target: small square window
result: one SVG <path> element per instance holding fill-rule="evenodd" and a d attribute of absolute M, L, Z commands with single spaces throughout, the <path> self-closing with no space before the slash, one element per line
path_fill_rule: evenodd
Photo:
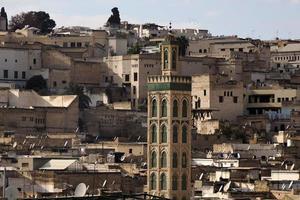
<path fill-rule="evenodd" d="M 238 97 L 233 97 L 233 101 L 234 103 L 238 103 Z"/>
<path fill-rule="evenodd" d="M 219 103 L 223 103 L 224 99 L 223 96 L 219 96 Z"/>

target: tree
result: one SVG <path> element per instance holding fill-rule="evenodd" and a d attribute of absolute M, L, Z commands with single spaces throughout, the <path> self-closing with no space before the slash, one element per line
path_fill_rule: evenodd
<path fill-rule="evenodd" d="M 54 20 L 50 18 L 49 14 L 43 11 L 37 11 L 39 12 L 31 11 L 30 12 L 24 13 L 24 12 L 11 17 L 10 24 L 10 29 L 13 31 L 24 28 L 27 25 L 31 26 L 29 27 L 34 27 L 40 29 L 40 31 L 42 34 L 46 34 L 51 32 L 56 25 L 55 21 Z"/>
<path fill-rule="evenodd" d="M 141 50 L 141 48 L 138 44 L 137 42 L 135 45 L 129 48 L 127 53 L 130 54 L 139 54 Z"/>
<path fill-rule="evenodd" d="M 1 8 L 0 16 L 6 19 L 6 29 L 5 29 L 7 32 L 8 28 L 8 21 L 7 14 L 4 7 Z"/>
<path fill-rule="evenodd" d="M 36 75 L 38 76 L 34 76 L 29 79 L 26 83 L 25 89 L 30 89 L 35 91 L 39 93 L 44 91 L 47 90 L 47 83 L 45 79 L 40 75 Z"/>
<path fill-rule="evenodd" d="M 107 28 L 108 27 L 120 26 L 121 22 L 119 11 L 117 7 L 115 7 L 111 10 L 112 14 L 109 18 L 106 24 Z"/>
<path fill-rule="evenodd" d="M 179 47 L 179 52 L 181 56 L 185 56 L 186 54 L 186 50 L 189 45 L 189 40 L 184 36 L 179 36 L 181 37 L 177 37 L 176 39 L 178 43 Z"/>
<path fill-rule="evenodd" d="M 66 92 L 66 94 L 71 95 L 77 95 L 79 99 L 79 106 L 80 110 L 82 110 L 88 108 L 89 108 L 90 102 L 91 104 L 91 99 L 85 94 L 84 93 L 84 88 L 82 86 L 76 85 L 70 85 L 70 86 Z"/>

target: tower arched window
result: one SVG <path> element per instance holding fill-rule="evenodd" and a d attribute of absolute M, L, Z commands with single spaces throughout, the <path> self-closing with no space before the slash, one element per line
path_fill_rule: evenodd
<path fill-rule="evenodd" d="M 178 186 L 178 179 L 176 174 L 175 173 L 172 177 L 172 190 L 175 190 L 173 191 L 177 190 Z"/>
<path fill-rule="evenodd" d="M 188 115 L 188 107 L 187 100 L 183 100 L 182 105 L 182 117 L 187 117 Z"/>
<path fill-rule="evenodd" d="M 160 165 L 161 163 L 161 168 L 166 168 L 167 166 L 167 156 L 166 152 L 162 152 L 161 157 L 160 163 L 161 161 Z"/>
<path fill-rule="evenodd" d="M 175 100 L 173 102 L 173 117 L 178 117 L 178 102 L 179 101 Z"/>
<path fill-rule="evenodd" d="M 167 143 L 167 139 L 168 135 L 167 137 L 168 132 L 167 134 L 167 129 L 166 125 L 162 125 L 161 130 L 161 143 Z"/>
<path fill-rule="evenodd" d="M 150 190 L 156 190 L 157 188 L 157 184 L 156 186 L 157 182 L 157 178 L 155 173 L 152 173 L 150 177 Z"/>
<path fill-rule="evenodd" d="M 153 99 L 152 102 L 152 106 L 151 104 L 152 110 L 152 117 L 157 117 L 157 103 L 156 99 Z"/>
<path fill-rule="evenodd" d="M 177 143 L 178 141 L 178 129 L 177 125 L 173 125 L 173 143 Z"/>
<path fill-rule="evenodd" d="M 167 117 L 167 101 L 165 98 L 162 102 L 161 111 L 161 116 L 163 117 Z"/>
<path fill-rule="evenodd" d="M 154 123 L 151 128 L 151 141 L 152 143 L 156 143 L 157 141 L 157 127 Z"/>
<path fill-rule="evenodd" d="M 164 63 L 163 67 L 165 70 L 168 66 L 168 48 L 164 48 L 164 56 L 163 60 L 164 58 L 164 62 L 163 65 Z"/>
<path fill-rule="evenodd" d="M 184 125 L 183 124 L 182 131 L 182 143 L 187 143 L 187 127 Z"/>
<path fill-rule="evenodd" d="M 156 168 L 157 166 L 157 155 L 155 151 L 154 150 L 151 154 L 151 168 Z"/>
<path fill-rule="evenodd" d="M 176 68 L 177 62 L 176 64 L 177 60 L 177 52 L 176 48 L 173 48 L 172 51 L 172 69 L 176 69 Z"/>
<path fill-rule="evenodd" d="M 162 173 L 160 176 L 160 190 L 166 190 L 167 188 L 167 177 L 165 173 Z"/>
<path fill-rule="evenodd" d="M 187 166 L 187 156 L 185 152 L 183 152 L 182 155 L 182 168 L 186 168 Z"/>
<path fill-rule="evenodd" d="M 184 173 L 182 176 L 181 182 L 181 186 L 182 188 L 180 189 L 185 190 L 187 189 L 187 177 Z"/>
<path fill-rule="evenodd" d="M 172 162 L 172 166 L 173 168 L 177 168 L 178 162 L 177 154 L 175 151 L 173 154 Z"/>

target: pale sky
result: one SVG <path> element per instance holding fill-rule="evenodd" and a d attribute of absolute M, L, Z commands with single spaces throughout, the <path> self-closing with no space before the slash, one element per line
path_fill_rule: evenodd
<path fill-rule="evenodd" d="M 56 22 L 58 27 L 76 25 L 97 28 L 103 25 L 111 14 L 111 8 L 118 7 L 122 21 L 128 21 L 131 23 L 145 23 L 149 22 L 167 26 L 170 20 L 175 28 L 192 28 L 207 29 L 214 35 L 238 35 L 241 37 L 249 37 L 265 39 L 273 39 L 276 37 L 285 38 L 300 39 L 300 0 L 1 0 L 0 5 L 5 7 L 10 19 L 10 16 L 25 11 L 47 11 Z"/>

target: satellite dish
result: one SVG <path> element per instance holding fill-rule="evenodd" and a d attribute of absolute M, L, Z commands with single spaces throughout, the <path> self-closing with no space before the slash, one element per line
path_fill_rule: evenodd
<path fill-rule="evenodd" d="M 291 181 L 288 187 L 288 189 L 291 189 L 293 184 L 293 181 Z"/>
<path fill-rule="evenodd" d="M 111 185 L 114 185 L 115 184 L 115 180 L 114 179 Z"/>
<path fill-rule="evenodd" d="M 44 146 L 41 146 L 40 149 L 43 150 Z"/>
<path fill-rule="evenodd" d="M 68 142 L 69 141 L 65 141 L 64 146 L 65 148 L 67 146 Z"/>
<path fill-rule="evenodd" d="M 26 140 L 25 138 L 22 144 L 25 145 L 26 141 Z"/>
<path fill-rule="evenodd" d="M 124 155 L 119 159 L 123 162 L 125 160 L 126 156 Z"/>
<path fill-rule="evenodd" d="M 231 181 L 229 181 L 224 187 L 224 192 L 227 192 L 229 190 L 231 183 Z"/>
<path fill-rule="evenodd" d="M 35 147 L 35 143 L 33 143 L 31 148 L 33 149 Z"/>
<path fill-rule="evenodd" d="M 137 139 L 137 141 L 139 141 L 141 137 L 140 135 Z"/>
<path fill-rule="evenodd" d="M 199 177 L 199 180 L 202 180 L 204 174 L 202 172 Z"/>
<path fill-rule="evenodd" d="M 6 188 L 5 191 L 5 196 L 7 199 L 8 200 L 17 200 L 19 196 L 19 192 L 18 189 L 13 186 L 10 186 Z"/>
<path fill-rule="evenodd" d="M 14 142 L 12 146 L 14 149 L 17 147 L 17 142 Z"/>
<path fill-rule="evenodd" d="M 102 187 L 104 188 L 106 185 L 107 181 L 106 179 L 103 183 Z"/>
<path fill-rule="evenodd" d="M 295 164 L 293 164 L 290 169 L 291 170 L 293 170 L 295 166 Z"/>
<path fill-rule="evenodd" d="M 86 193 L 87 189 L 86 185 L 83 183 L 79 183 L 81 184 L 78 184 L 75 190 L 74 196 L 77 197 L 84 197 Z"/>
<path fill-rule="evenodd" d="M 287 187 L 286 186 L 284 183 L 282 186 L 282 190 L 283 190 Z"/>
<path fill-rule="evenodd" d="M 218 192 L 222 192 L 221 191 L 223 187 L 223 185 L 221 185 L 218 191 Z"/>

